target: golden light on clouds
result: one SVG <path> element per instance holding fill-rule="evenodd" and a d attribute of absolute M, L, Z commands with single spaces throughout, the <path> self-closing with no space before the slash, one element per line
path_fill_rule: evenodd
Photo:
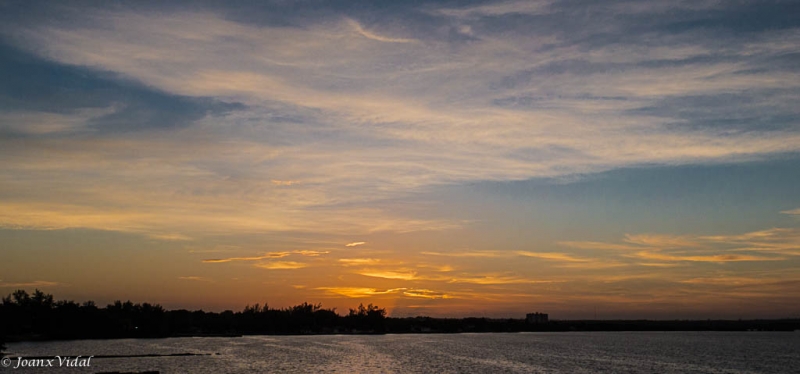
<path fill-rule="evenodd" d="M 558 282 L 553 280 L 529 279 L 527 278 L 514 276 L 494 275 L 474 275 L 476 276 L 456 277 L 451 278 L 447 281 L 450 283 L 466 283 L 482 285 L 493 285 L 516 284 L 544 284 Z"/>
<path fill-rule="evenodd" d="M 413 280 L 418 278 L 416 272 L 410 271 L 390 271 L 368 270 L 363 270 L 356 273 L 358 274 L 370 277 L 383 278 L 388 279 L 409 280 Z"/>
<path fill-rule="evenodd" d="M 203 277 L 195 276 L 181 276 L 176 279 L 188 281 L 199 281 L 208 282 L 212 280 Z"/>
<path fill-rule="evenodd" d="M 349 266 L 370 265 L 376 265 L 382 262 L 382 260 L 373 258 L 343 258 L 337 260 L 344 266 Z"/>
<path fill-rule="evenodd" d="M 549 260 L 565 261 L 570 262 L 588 262 L 592 259 L 579 258 L 567 254 L 555 252 L 541 252 L 521 251 L 517 251 L 516 254 L 520 256 L 527 257 L 537 258 Z"/>
<path fill-rule="evenodd" d="M 254 264 L 254 266 L 259 268 L 273 270 L 291 270 L 304 268 L 310 265 L 303 263 L 291 261 L 274 261 L 270 262 L 262 262 Z"/>
<path fill-rule="evenodd" d="M 304 256 L 315 257 L 323 255 L 328 254 L 331 252 L 329 251 L 325 251 L 305 250 L 300 250 L 292 252 Z"/>
<path fill-rule="evenodd" d="M 444 252 L 424 251 L 420 253 L 424 255 L 434 256 L 457 257 L 473 257 L 482 258 L 505 257 L 510 254 L 504 252 L 498 251 L 466 251 Z"/>
<path fill-rule="evenodd" d="M 245 257 L 232 257 L 228 258 L 206 259 L 201 261 L 205 263 L 222 263 L 242 261 L 246 262 L 249 261 L 257 261 L 274 258 L 283 258 L 294 254 L 303 256 L 316 257 L 330 253 L 330 251 L 302 250 L 297 250 L 295 251 L 273 252 L 267 253 L 261 256 Z"/>
<path fill-rule="evenodd" d="M 8 282 L 0 280 L 0 287 L 7 288 L 18 288 L 22 289 L 33 288 L 46 288 L 62 286 L 64 285 L 59 282 L 47 281 L 42 280 L 38 280 L 27 282 Z"/>
<path fill-rule="evenodd" d="M 372 296 L 392 294 L 406 290 L 403 288 L 379 290 L 374 288 L 362 287 L 319 287 L 315 289 L 324 291 L 330 294 L 343 296 L 351 298 L 367 298 Z"/>
<path fill-rule="evenodd" d="M 272 252 L 274 253 L 269 253 L 262 256 L 248 257 L 235 257 L 225 258 L 211 259 L 207 259 L 201 260 L 205 263 L 223 263 L 241 261 L 257 261 L 270 258 L 280 258 L 288 256 L 292 253 L 289 252 Z"/>
<path fill-rule="evenodd" d="M 428 299 L 448 299 L 453 297 L 444 293 L 443 293 L 425 289 L 410 289 L 408 290 L 404 290 L 403 293 L 404 296 L 419 298 Z"/>
<path fill-rule="evenodd" d="M 278 186 L 290 186 L 295 185 L 299 183 L 298 181 L 284 180 L 271 180 L 272 184 Z"/>
<path fill-rule="evenodd" d="M 703 262 L 728 262 L 751 261 L 778 261 L 785 259 L 782 257 L 769 257 L 745 255 L 731 254 L 703 255 L 696 256 L 690 255 L 671 255 L 648 252 L 638 252 L 633 255 L 634 256 L 645 259 L 668 261 L 680 261 Z"/>

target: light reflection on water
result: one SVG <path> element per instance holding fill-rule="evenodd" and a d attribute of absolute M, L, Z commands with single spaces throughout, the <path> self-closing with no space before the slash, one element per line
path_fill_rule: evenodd
<path fill-rule="evenodd" d="M 653 373 L 800 373 L 800 333 L 742 332 L 574 332 L 566 333 L 471 334 L 426 335 L 387 335 L 365 336 L 341 335 L 309 336 L 249 336 L 237 338 L 180 338 L 141 340 L 111 340 L 11 343 L 8 348 L 13 356 L 69 356 L 198 353 L 211 353 L 208 356 L 92 359 L 90 368 L 0 369 L 4 371 L 45 372 L 84 372 L 157 370 L 163 373 L 335 372 L 418 373 Z"/>

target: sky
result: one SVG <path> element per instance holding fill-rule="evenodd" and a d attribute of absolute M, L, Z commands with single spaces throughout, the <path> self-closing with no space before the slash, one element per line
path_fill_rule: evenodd
<path fill-rule="evenodd" d="M 282 308 L 308 301 L 344 312 L 364 302 L 386 308 L 390 316 L 517 317 L 539 310 L 554 319 L 610 318 L 800 318 L 800 51 L 800 3 L 793 1 L 254 1 L 122 1 L 0 1 L 0 294 L 38 288 L 60 299 L 159 303 L 169 309 L 239 310 L 254 302 Z"/>

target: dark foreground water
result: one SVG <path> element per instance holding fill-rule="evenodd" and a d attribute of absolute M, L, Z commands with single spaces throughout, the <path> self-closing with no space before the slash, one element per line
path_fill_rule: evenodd
<path fill-rule="evenodd" d="M 474 373 L 800 373 L 800 332 L 575 332 L 571 333 L 541 333 L 361 336 L 345 335 L 311 336 L 254 336 L 235 338 L 181 338 L 142 340 L 111 340 L 13 343 L 9 345 L 12 367 L 0 368 L 0 373 L 25 372 L 85 372 L 158 370 L 162 373 L 255 373 L 259 372 Z M 212 353 L 207 356 L 91 359 L 89 368 L 58 367 L 58 360 L 53 361 L 54 368 L 12 369 L 17 363 L 15 356 L 72 356 L 188 353 Z"/>

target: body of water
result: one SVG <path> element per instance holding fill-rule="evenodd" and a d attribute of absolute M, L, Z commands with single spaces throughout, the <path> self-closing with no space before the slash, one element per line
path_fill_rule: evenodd
<path fill-rule="evenodd" d="M 0 372 L 71 372 L 138 371 L 155 370 L 166 373 L 338 372 L 391 373 L 800 373 L 800 332 L 573 332 L 559 333 L 381 335 L 267 336 L 249 336 L 234 338 L 200 337 L 193 338 L 97 340 L 49 342 L 26 342 L 9 344 L 11 367 L 0 368 Z M 204 356 L 117 358 L 92 358 L 89 367 L 60 367 L 57 358 L 52 367 L 16 369 L 17 356 L 66 356 L 168 354 L 176 353 L 212 354 Z"/>

